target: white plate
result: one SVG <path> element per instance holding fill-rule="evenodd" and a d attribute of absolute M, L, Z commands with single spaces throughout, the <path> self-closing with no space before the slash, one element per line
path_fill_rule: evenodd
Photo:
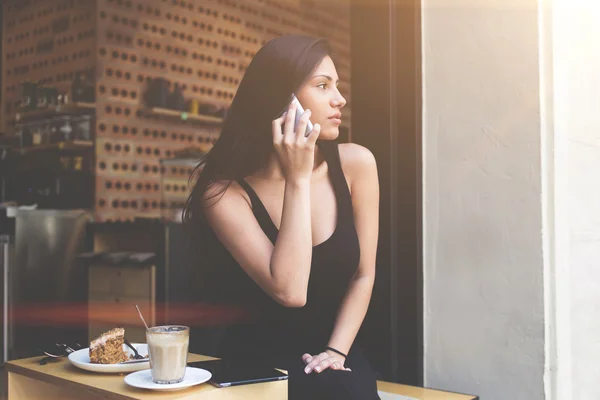
<path fill-rule="evenodd" d="M 209 380 L 213 375 L 208 371 L 203 369 L 191 367 L 186 367 L 186 370 L 184 378 L 182 382 L 173 384 L 157 384 L 152 381 L 151 370 L 145 370 L 132 373 L 125 377 L 125 383 L 133 387 L 145 389 L 158 390 L 164 391 L 179 390 L 203 383 Z"/>
<path fill-rule="evenodd" d="M 104 373 L 122 373 L 138 371 L 151 368 L 150 367 L 149 361 L 129 364 L 103 364 L 91 363 L 89 357 L 89 348 L 83 348 L 85 349 L 78 350 L 72 353 L 68 356 L 70 362 L 77 367 L 88 371 Z M 145 356 L 148 354 L 147 344 L 141 343 L 131 343 L 138 351 L 140 355 Z M 133 354 L 133 351 L 123 344 L 123 349 L 129 354 Z"/>

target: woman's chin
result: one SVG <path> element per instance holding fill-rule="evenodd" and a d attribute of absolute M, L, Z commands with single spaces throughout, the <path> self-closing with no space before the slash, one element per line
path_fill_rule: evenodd
<path fill-rule="evenodd" d="M 339 136 L 339 130 L 340 129 L 336 128 L 334 129 L 322 130 L 319 136 L 318 140 L 336 140 Z"/>

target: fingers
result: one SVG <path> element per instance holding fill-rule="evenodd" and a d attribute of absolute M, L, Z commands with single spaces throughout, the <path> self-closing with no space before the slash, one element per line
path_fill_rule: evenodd
<path fill-rule="evenodd" d="M 298 126 L 296 130 L 296 141 L 301 142 L 305 140 L 305 133 L 307 128 L 308 122 L 312 113 L 309 109 L 307 109 L 302 116 L 298 124 Z"/>
<path fill-rule="evenodd" d="M 315 144 L 319 136 L 321 131 L 321 126 L 319 125 L 321 124 L 315 123 L 312 130 L 307 137 L 307 142 L 311 144 Z"/>
<path fill-rule="evenodd" d="M 297 110 L 296 106 L 292 103 L 284 114 L 278 118 L 272 121 L 272 127 L 273 141 L 275 144 L 279 144 L 283 142 L 290 144 L 297 142 L 301 143 L 304 139 L 308 144 L 315 144 L 320 134 L 321 128 L 320 124 L 314 124 L 312 131 L 306 137 L 305 134 L 308 123 L 312 114 L 311 110 L 306 110 L 299 121 L 296 131 L 294 132 L 294 127 Z"/>
<path fill-rule="evenodd" d="M 294 128 L 294 123 L 296 115 L 296 106 L 292 103 L 289 107 L 286 115 L 285 116 L 283 130 L 283 142 L 288 143 L 293 142 L 295 137 Z"/>
<path fill-rule="evenodd" d="M 272 121 L 272 127 L 273 143 L 279 144 L 284 141 L 285 134 L 288 130 L 290 118 L 292 122 L 295 117 L 295 105 L 290 104 L 287 111 L 283 113 L 280 117 Z M 290 125 L 293 127 L 293 124 Z"/>
<path fill-rule="evenodd" d="M 326 353 L 324 352 L 314 357 L 312 357 L 312 359 L 305 368 L 305 373 L 309 373 L 313 371 L 322 361 L 329 357 L 330 356 Z"/>
<path fill-rule="evenodd" d="M 287 113 L 285 113 L 285 114 L 278 118 L 272 121 L 272 125 L 273 143 L 278 144 L 282 142 L 283 138 L 282 126 L 286 117 Z"/>
<path fill-rule="evenodd" d="M 306 365 L 307 364 L 304 371 L 307 375 L 313 371 L 318 373 L 322 372 L 328 368 L 335 370 L 347 371 L 351 371 L 350 369 L 343 366 L 343 362 L 336 358 L 324 352 L 313 357 L 309 354 L 304 354 L 302 358 Z"/>
<path fill-rule="evenodd" d="M 342 362 L 336 361 L 335 360 L 329 368 L 332 369 L 341 371 L 345 371 L 349 372 L 353 371 L 349 368 L 346 368 L 344 367 Z"/>
<path fill-rule="evenodd" d="M 319 364 L 314 367 L 314 371 L 318 373 L 319 373 L 330 367 L 333 362 L 334 361 L 329 358 L 322 360 Z"/>
<path fill-rule="evenodd" d="M 310 354 L 306 353 L 302 356 L 303 363 L 304 362 L 306 364 L 310 363 L 312 360 L 312 356 Z"/>

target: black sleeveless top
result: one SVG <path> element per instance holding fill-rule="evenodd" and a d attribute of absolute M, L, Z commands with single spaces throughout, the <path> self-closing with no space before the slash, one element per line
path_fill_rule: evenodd
<path fill-rule="evenodd" d="M 353 209 L 349 189 L 342 170 L 337 143 L 321 142 L 320 147 L 328 164 L 328 173 L 337 199 L 337 223 L 334 232 L 327 240 L 313 247 L 311 270 L 309 280 L 306 306 L 299 308 L 290 308 L 282 306 L 265 293 L 246 273 L 213 235 L 208 260 L 220 278 L 213 279 L 211 284 L 219 303 L 244 307 L 251 315 L 250 321 L 229 326 L 217 353 L 220 357 L 263 359 L 285 366 L 286 360 L 297 359 L 306 352 L 322 352 L 330 338 L 338 311 L 352 277 L 357 269 L 360 257 L 359 243 L 354 221 Z M 278 232 L 265 207 L 250 185 L 241 178 L 238 183 L 245 189 L 251 200 L 253 213 L 268 238 L 275 244 Z"/>

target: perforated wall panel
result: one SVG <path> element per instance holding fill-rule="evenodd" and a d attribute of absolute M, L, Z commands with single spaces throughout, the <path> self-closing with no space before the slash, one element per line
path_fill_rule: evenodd
<path fill-rule="evenodd" d="M 341 91 L 348 101 L 342 126 L 349 130 L 350 112 L 349 71 L 349 6 L 347 0 L 310 1 L 306 0 L 242 0 L 152 0 L 38 1 L 16 9 L 8 5 L 4 56 L 6 90 L 3 111 L 8 121 L 18 99 L 18 83 L 26 78 L 40 80 L 56 85 L 70 84 L 72 74 L 81 69 L 94 71 L 96 90 L 96 214 L 99 221 L 132 219 L 136 217 L 173 217 L 173 210 L 182 207 L 188 193 L 188 178 L 192 167 L 188 164 L 161 164 L 161 160 L 173 157 L 175 152 L 188 148 L 210 149 L 210 139 L 218 137 L 220 124 L 149 112 L 143 101 L 148 82 L 160 76 L 181 87 L 186 100 L 196 99 L 199 103 L 228 108 L 247 66 L 257 50 L 269 39 L 285 33 L 304 33 L 329 38 L 337 55 Z M 74 22 L 70 31 L 62 35 L 52 35 L 49 25 L 58 12 L 68 15 Z M 36 43 L 43 38 L 54 39 L 54 51 L 45 56 L 35 54 Z"/>
<path fill-rule="evenodd" d="M 30 81 L 57 87 L 61 91 L 67 93 L 78 72 L 86 72 L 91 77 L 95 76 L 96 14 L 94 1 L 80 0 L 7 0 L 2 2 L 3 10 L 2 39 L 3 43 L 2 54 L 2 108 L 1 115 L 2 129 L 10 133 L 14 125 L 14 118 L 19 106 L 21 95 L 21 82 Z"/>

